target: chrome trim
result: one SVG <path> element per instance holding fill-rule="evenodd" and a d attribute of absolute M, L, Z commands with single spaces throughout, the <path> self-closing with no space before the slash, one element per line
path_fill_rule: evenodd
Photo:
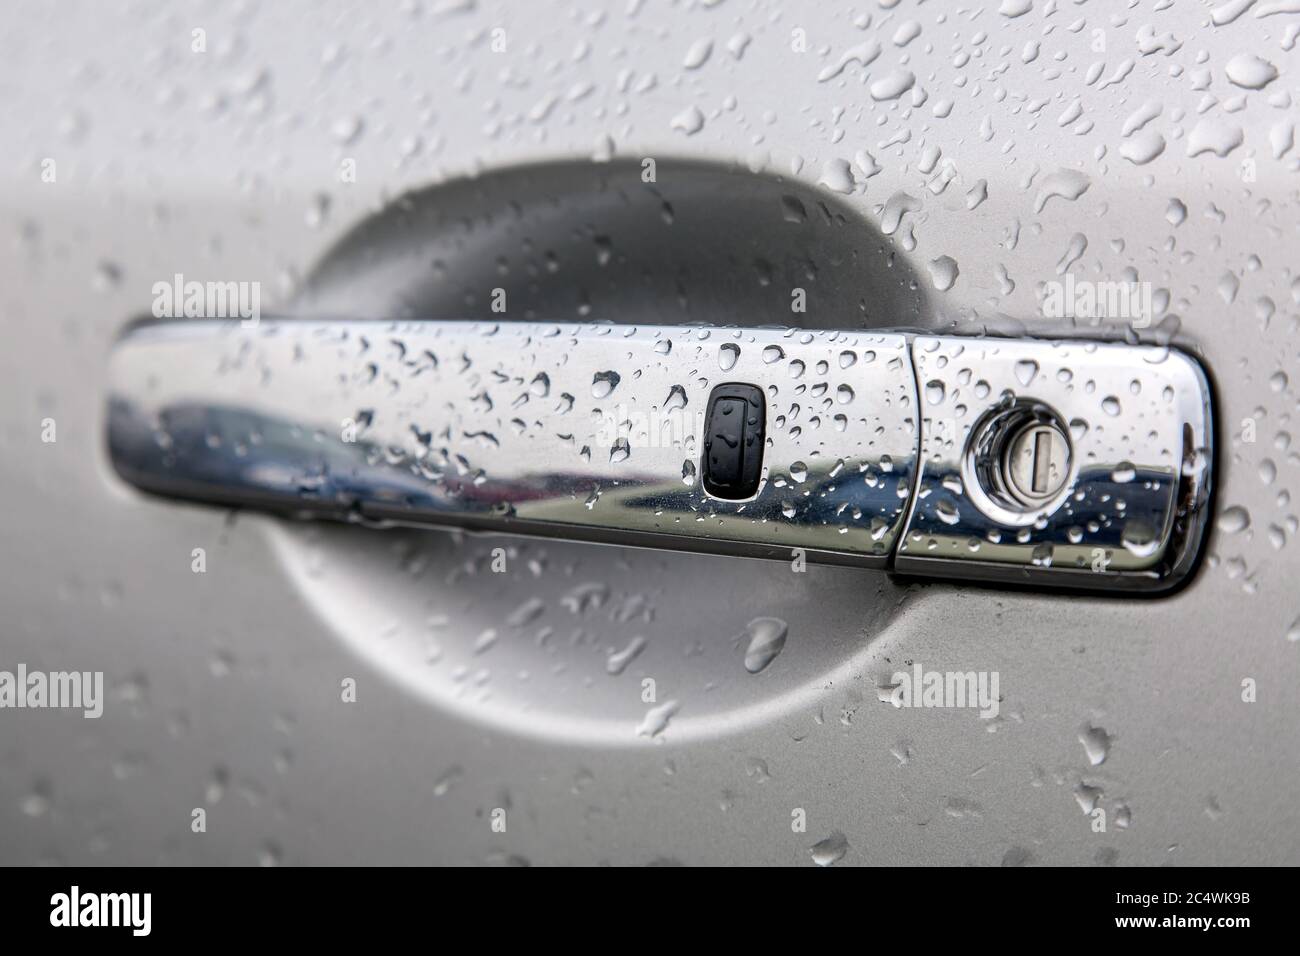
<path fill-rule="evenodd" d="M 127 330 L 111 357 L 108 442 L 113 465 L 125 480 L 149 492 L 181 498 L 368 523 L 437 525 L 789 560 L 797 548 L 808 560 L 944 577 L 1105 590 L 1164 590 L 1184 579 L 1195 563 L 1206 521 L 1213 455 L 1209 386 L 1197 362 L 1173 349 L 1087 342 L 920 336 L 872 332 L 532 323 L 344 321 L 278 319 L 252 326 L 211 320 L 149 322 Z M 744 502 L 715 499 L 701 487 L 703 413 L 714 385 L 732 382 L 757 384 L 767 396 L 766 447 L 758 492 Z M 1038 506 L 1001 496 L 995 472 L 1007 463 L 996 447 L 972 438 L 972 427 L 1008 407 L 1069 425 L 1066 487 Z"/>
<path fill-rule="evenodd" d="M 898 572 L 993 581 L 1104 589 L 1164 590 L 1177 584 L 1193 567 L 1206 519 L 1213 456 L 1209 385 L 1199 365 L 1184 353 L 1165 347 L 1130 346 L 1080 341 L 1045 341 L 919 336 L 911 344 L 923 407 L 920 467 L 916 493 L 895 562 Z M 978 455 L 979 423 L 1002 407 L 1043 405 L 1068 425 L 1072 473 L 1064 489 L 1039 509 L 1016 512 L 1003 508 L 980 488 L 971 456 Z"/>
<path fill-rule="evenodd" d="M 918 439 L 913 375 L 904 336 L 858 332 L 624 326 L 595 324 L 263 320 L 255 329 L 217 321 L 147 323 L 132 329 L 119 342 L 112 357 L 109 442 L 114 465 L 126 480 L 148 491 L 179 497 L 362 520 L 430 524 L 769 557 L 803 549 L 809 559 L 885 568 L 907 509 Z M 708 496 L 700 480 L 703 415 L 713 385 L 730 381 L 758 384 L 768 397 L 768 437 L 758 493 L 744 502 Z"/>

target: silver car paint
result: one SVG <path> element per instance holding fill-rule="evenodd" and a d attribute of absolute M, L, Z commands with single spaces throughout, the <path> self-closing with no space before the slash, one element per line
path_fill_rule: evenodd
<path fill-rule="evenodd" d="M 8 4 L 0 15 L 0 92 L 5 97 L 0 274 L 4 558 L 0 668 L 104 670 L 109 696 L 98 721 L 70 711 L 0 711 L 0 852 L 2 862 L 357 863 L 1295 863 L 1299 859 L 1296 503 L 1297 156 L 1294 141 L 1297 16 L 1286 3 L 1136 3 L 656 3 L 444 3 L 373 5 Z M 401 253 L 401 196 L 429 186 L 492 203 L 493 177 L 565 160 L 593 180 L 609 158 L 710 162 L 846 206 L 881 233 L 877 259 L 830 262 L 809 254 L 813 307 L 791 315 L 789 286 L 739 254 L 733 287 L 705 275 L 644 307 L 673 321 L 917 328 L 969 334 L 1042 330 L 1041 285 L 1067 274 L 1152 282 L 1155 318 L 1139 336 L 1178 338 L 1216 377 L 1218 521 L 1199 575 L 1173 597 L 1143 602 L 899 581 L 881 573 L 575 544 L 303 525 L 143 499 L 112 476 L 103 449 L 107 352 L 123 325 L 149 309 L 153 284 L 174 277 L 261 282 L 265 304 L 350 315 L 396 315 L 459 296 L 429 286 L 438 262 Z M 922 668 L 999 674 L 1000 713 L 890 707 L 892 674 Z M 514 265 L 562 288 L 575 256 L 522 247 Z M 333 255 L 326 250 L 368 216 L 380 234 Z M 745 249 L 755 230 L 716 221 L 700 227 Z M 691 218 L 690 198 L 665 213 L 669 247 Z M 870 302 L 855 316 L 855 268 L 889 307 Z M 747 650 L 785 640 L 757 674 L 745 667 Z M 640 636 L 644 648 L 616 675 L 607 661 Z M 505 547 L 507 572 L 492 573 L 494 547 Z M 609 225 L 599 202 L 577 217 Z M 908 278 L 886 289 L 884 262 Z M 634 222 L 611 245 L 637 241 Z"/>

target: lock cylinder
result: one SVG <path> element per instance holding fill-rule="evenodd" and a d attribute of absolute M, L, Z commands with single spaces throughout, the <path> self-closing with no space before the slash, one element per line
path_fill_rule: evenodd
<path fill-rule="evenodd" d="M 1047 405 L 1033 400 L 1019 400 L 991 409 L 971 430 L 963 460 L 963 477 L 977 506 L 991 517 L 1009 524 L 1019 525 L 1032 523 L 1038 515 L 1055 509 L 1068 489 L 1072 475 L 1073 456 L 1068 429 L 1057 413 Z"/>

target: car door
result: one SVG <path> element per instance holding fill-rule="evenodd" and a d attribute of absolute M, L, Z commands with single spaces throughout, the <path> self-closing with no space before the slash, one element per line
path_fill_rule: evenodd
<path fill-rule="evenodd" d="M 0 843 L 5 863 L 415 864 L 1276 864 L 1297 862 L 1297 535 L 1295 103 L 1297 16 L 1288 4 L 866 3 L 442 3 L 382 5 L 10 4 L 4 17 L 3 309 L 4 669 L 103 675 L 102 715 L 38 705 L 1 714 Z M 1060 534 L 1059 546 L 981 576 L 968 561 L 1032 539 L 1034 515 L 1004 538 L 938 504 L 924 533 L 892 524 L 875 562 L 822 563 L 838 539 L 788 547 L 789 527 L 864 528 L 890 495 L 900 522 L 925 514 L 918 469 L 944 446 L 956 457 L 1001 375 L 1010 391 L 1050 390 L 1071 408 L 1020 443 L 1029 493 L 1100 434 L 1135 451 L 1104 463 L 1113 526 Z M 679 383 L 692 418 L 739 371 L 758 384 L 767 437 L 803 442 L 809 457 L 767 461 L 762 477 L 772 506 L 743 547 L 720 544 L 743 519 L 703 492 L 707 454 L 661 420 L 632 420 L 617 403 L 644 385 L 669 412 Z M 1161 481 L 1127 459 L 1172 454 L 1200 496 L 1184 562 L 1157 592 L 1128 589 L 1124 566 L 1174 527 L 1173 505 L 1138 537 L 1123 519 Z M 675 449 L 680 485 L 647 504 L 616 477 L 653 460 L 658 439 Z M 1176 392 L 1206 413 L 1184 456 L 1145 418 Z M 123 450 L 133 434 L 147 462 L 216 462 L 200 485 L 150 487 Z M 147 352 L 140 336 L 216 318 L 221 330 L 183 353 Z M 562 490 L 475 466 L 540 450 Z M 495 497 L 438 518 L 428 489 L 448 475 L 466 502 L 485 481 Z M 127 421 L 118 398 L 172 391 L 171 417 Z M 319 508 L 359 496 L 346 480 L 422 519 Z M 551 326 L 565 331 L 543 383 L 537 352 Z M 428 344 L 429 323 L 469 323 L 470 335 Z M 924 563 L 934 540 L 954 548 L 946 567 Z M 907 430 L 901 457 L 882 444 L 887 427 Z M 492 427 L 450 429 L 467 407 Z M 283 416 L 247 418 L 272 393 Z M 521 529 L 500 504 L 538 517 Z M 276 502 L 237 493 L 275 486 Z"/>

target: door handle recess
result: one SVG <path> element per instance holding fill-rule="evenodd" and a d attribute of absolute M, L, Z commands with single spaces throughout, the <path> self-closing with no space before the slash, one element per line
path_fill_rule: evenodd
<path fill-rule="evenodd" d="M 111 354 L 108 447 L 117 474 L 142 490 L 171 497 L 363 522 L 433 525 L 789 560 L 798 548 L 808 560 L 934 576 L 1054 586 L 1155 591 L 1172 588 L 1194 568 L 1207 513 L 1213 455 L 1209 387 L 1199 364 L 1177 349 L 1079 341 L 947 337 L 879 332 L 533 323 L 320 321 L 264 320 L 251 329 L 228 321 L 154 321 L 129 328 Z"/>

